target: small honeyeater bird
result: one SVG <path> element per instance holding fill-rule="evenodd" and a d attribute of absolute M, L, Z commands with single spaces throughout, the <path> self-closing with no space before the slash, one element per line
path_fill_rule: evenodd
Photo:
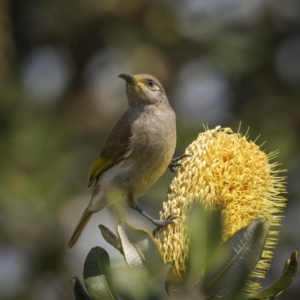
<path fill-rule="evenodd" d="M 131 75 L 123 73 L 118 76 L 126 81 L 126 90 L 129 107 L 112 129 L 105 142 L 98 156 L 92 165 L 90 170 L 88 187 L 93 189 L 91 199 L 82 215 L 74 231 L 68 244 L 68 249 L 73 247 L 92 215 L 101 210 L 108 204 L 108 196 L 111 191 L 118 189 L 129 207 L 137 211 L 149 220 L 158 228 L 164 227 L 172 222 L 177 217 L 172 215 L 164 221 L 155 220 L 140 208 L 137 203 L 137 198 L 146 192 L 166 170 L 174 154 L 176 143 L 176 116 L 170 105 L 165 92 L 160 82 L 152 76 L 147 74 Z M 173 166 L 177 164 L 178 160 L 174 159 Z"/>

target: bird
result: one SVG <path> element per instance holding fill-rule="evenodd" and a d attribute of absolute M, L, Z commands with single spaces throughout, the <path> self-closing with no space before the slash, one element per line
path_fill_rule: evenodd
<path fill-rule="evenodd" d="M 176 145 L 176 116 L 174 111 L 171 107 L 162 84 L 152 75 L 144 74 L 130 75 L 122 72 L 118 77 L 125 80 L 128 108 L 111 130 L 102 147 L 98 156 L 90 168 L 88 188 L 93 189 L 90 201 L 83 213 L 68 243 L 68 250 L 73 247 L 93 214 L 101 210 L 109 204 L 109 193 L 116 189 L 120 192 L 120 197 L 126 201 L 127 205 L 145 217 L 156 226 L 156 230 L 172 223 L 176 216 L 171 215 L 164 221 L 154 219 L 149 215 L 138 205 L 137 200 L 142 195 L 158 180 L 168 167 L 173 169 L 178 163 L 178 159 L 172 160 Z"/>

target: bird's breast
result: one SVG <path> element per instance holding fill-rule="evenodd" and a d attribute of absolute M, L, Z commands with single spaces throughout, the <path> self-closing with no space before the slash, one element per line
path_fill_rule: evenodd
<path fill-rule="evenodd" d="M 136 162 L 136 166 L 132 178 L 136 184 L 133 183 L 133 189 L 136 191 L 135 194 L 142 194 L 163 174 L 172 158 L 175 150 L 176 142 L 176 125 L 175 114 L 171 109 L 167 111 L 152 113 L 144 113 L 137 119 L 133 125 L 132 130 L 133 135 L 130 142 L 133 150 L 131 157 L 131 160 Z"/>

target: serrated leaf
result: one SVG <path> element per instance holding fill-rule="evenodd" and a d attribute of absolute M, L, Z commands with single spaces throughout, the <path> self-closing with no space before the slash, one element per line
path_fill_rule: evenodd
<path fill-rule="evenodd" d="M 77 277 L 75 277 L 70 280 L 70 282 L 75 296 L 75 300 L 92 300 L 92 299 L 87 293 L 84 289 L 80 281 Z"/>
<path fill-rule="evenodd" d="M 84 266 L 84 274 L 85 284 L 88 292 L 94 300 L 112 300 L 117 299 L 112 280 L 110 276 L 111 271 L 110 266 L 110 262 L 108 254 L 103 248 L 99 247 L 95 247 L 90 250 L 87 256 Z"/>
<path fill-rule="evenodd" d="M 248 300 L 268 300 L 275 299 L 280 293 L 286 289 L 288 285 L 290 285 L 295 278 L 298 271 L 298 266 L 297 251 L 296 251 L 292 253 L 291 257 L 287 260 L 283 271 L 279 278 L 271 285 L 259 293 L 255 295 L 249 297 Z"/>
<path fill-rule="evenodd" d="M 101 225 L 98 226 L 101 232 L 104 239 L 111 245 L 115 248 L 120 251 L 121 254 L 123 254 L 123 251 L 120 240 L 114 233 L 105 226 L 101 224 Z"/>
<path fill-rule="evenodd" d="M 224 243 L 219 249 L 214 261 L 210 264 L 205 272 L 203 284 L 201 290 L 207 297 L 214 295 L 227 293 L 224 299 L 233 299 L 240 292 L 246 281 L 250 273 L 257 263 L 261 255 L 269 229 L 269 225 L 266 218 L 256 220 L 246 227 L 240 230 Z"/>
<path fill-rule="evenodd" d="M 146 267 L 150 274 L 154 275 L 160 271 L 164 267 L 164 263 L 159 251 L 157 245 L 155 241 L 150 233 L 144 230 L 135 228 L 130 225 L 124 221 L 120 221 L 117 225 L 117 233 L 120 239 L 122 247 L 124 254 L 125 260 L 129 267 L 134 268 L 139 268 Z"/>

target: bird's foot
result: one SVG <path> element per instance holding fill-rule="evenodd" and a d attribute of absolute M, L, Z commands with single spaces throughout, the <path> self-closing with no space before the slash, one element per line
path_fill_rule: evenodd
<path fill-rule="evenodd" d="M 156 227 L 153 231 L 153 236 L 155 236 L 156 232 L 160 229 L 172 223 L 175 219 L 180 218 L 180 217 L 174 214 L 170 214 L 166 219 L 167 220 L 157 220 L 153 218 L 140 208 L 136 202 L 135 205 L 131 207 L 133 209 L 140 213 L 142 215 L 154 224 Z"/>
<path fill-rule="evenodd" d="M 153 231 L 153 236 L 155 236 L 156 232 L 160 229 L 172 223 L 176 219 L 181 217 L 174 214 L 170 214 L 167 218 L 166 220 L 155 220 L 155 223 L 153 222 L 156 227 Z"/>
<path fill-rule="evenodd" d="M 180 167 L 182 164 L 180 162 L 183 158 L 192 156 L 188 154 L 184 154 L 176 158 L 173 158 L 169 164 L 168 167 L 169 168 L 171 172 L 175 172 L 176 170 L 176 168 Z"/>

